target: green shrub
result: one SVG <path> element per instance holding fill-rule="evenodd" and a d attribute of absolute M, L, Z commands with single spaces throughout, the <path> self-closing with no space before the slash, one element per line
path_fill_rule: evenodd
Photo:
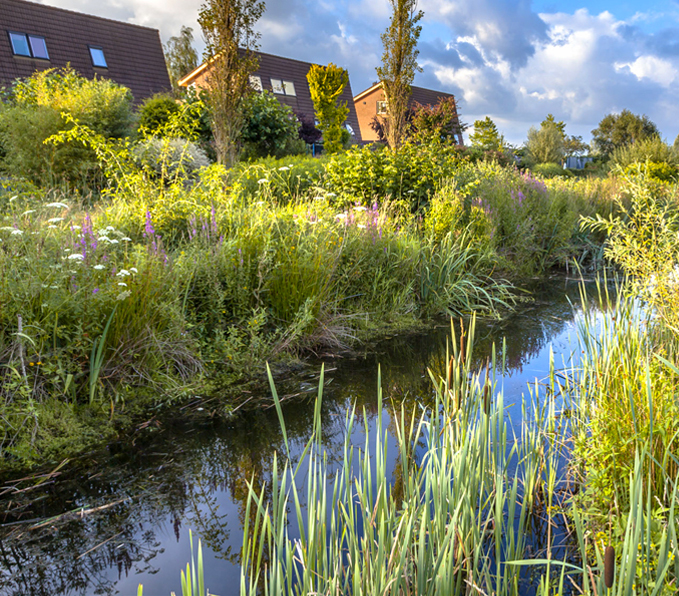
<path fill-rule="evenodd" d="M 326 167 L 326 188 L 337 195 L 339 204 L 350 204 L 356 202 L 369 205 L 374 199 L 396 201 L 402 201 L 407 212 L 414 212 L 425 206 L 429 199 L 444 180 L 453 174 L 461 160 L 462 150 L 453 145 L 436 143 L 429 145 L 417 145 L 406 142 L 397 149 L 379 148 L 375 146 L 353 147 L 345 153 L 333 155 Z"/>
<path fill-rule="evenodd" d="M 157 176 L 169 180 L 180 175 L 186 178 L 190 178 L 194 176 L 198 169 L 208 166 L 210 162 L 204 151 L 196 144 L 186 139 L 174 138 L 161 138 L 153 136 L 139 142 L 132 151 L 139 165 L 147 171 L 153 172 Z"/>
<path fill-rule="evenodd" d="M 570 176 L 569 172 L 563 168 L 560 164 L 551 162 L 553 163 L 541 163 L 533 165 L 531 169 L 534 173 L 544 177 L 549 178 L 557 176 Z"/>
<path fill-rule="evenodd" d="M 653 164 L 664 164 L 670 167 L 655 167 L 659 176 L 668 176 L 665 178 L 657 178 L 667 180 L 673 176 L 676 176 L 677 167 L 679 166 L 679 153 L 674 147 L 667 144 L 658 136 L 653 136 L 616 149 L 611 153 L 610 166 L 618 166 L 624 170 L 633 164 L 649 162 Z"/>
<path fill-rule="evenodd" d="M 249 96 L 245 105 L 244 127 L 241 133 L 241 141 L 243 145 L 242 158 L 247 159 L 266 157 L 280 158 L 289 155 L 303 153 L 305 149 L 304 143 L 299 140 L 299 123 L 291 108 L 280 103 L 273 94 L 267 91 L 260 93 L 254 93 Z"/>
<path fill-rule="evenodd" d="M 177 101 L 169 94 L 157 94 L 152 97 L 145 100 L 139 108 L 139 114 L 138 131 L 145 136 L 152 136 L 157 135 L 169 125 L 172 116 L 176 116 L 180 109 Z"/>
<path fill-rule="evenodd" d="M 132 122 L 132 97 L 128 89 L 106 79 L 85 79 L 69 68 L 61 70 L 51 69 L 37 73 L 27 79 L 20 80 L 15 84 L 12 102 L 2 106 L 0 114 L 0 144 L 4 146 L 5 155 L 2 165 L 4 170 L 14 176 L 25 176 L 40 184 L 64 181 L 73 184 L 96 183 L 98 168 L 94 153 L 77 141 L 56 146 L 43 143 L 46 138 L 71 127 L 61 115 L 65 113 L 105 138 L 123 138 L 130 134 Z"/>

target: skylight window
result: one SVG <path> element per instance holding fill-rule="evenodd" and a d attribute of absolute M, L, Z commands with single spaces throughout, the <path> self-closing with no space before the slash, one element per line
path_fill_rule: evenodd
<path fill-rule="evenodd" d="M 272 78 L 271 81 L 271 85 L 274 93 L 283 95 L 296 96 L 296 92 L 295 90 L 294 83 L 290 81 L 286 81 Z"/>
<path fill-rule="evenodd" d="M 250 85 L 254 90 L 259 92 L 263 91 L 262 81 L 260 76 L 252 75 L 249 76 L 249 81 Z"/>
<path fill-rule="evenodd" d="M 106 68 L 108 67 L 104 53 L 103 48 L 94 46 L 89 46 L 90 55 L 91 55 L 92 62 L 95 67 Z"/>
<path fill-rule="evenodd" d="M 283 81 L 283 87 L 286 95 L 295 96 L 296 96 L 295 88 L 293 82 L 289 81 Z"/>
<path fill-rule="evenodd" d="M 285 94 L 285 89 L 284 89 L 282 80 L 276 79 L 271 78 L 271 85 L 274 93 L 279 94 Z"/>
<path fill-rule="evenodd" d="M 39 36 L 30 35 L 23 33 L 13 32 L 9 32 L 9 35 L 13 53 L 14 55 L 49 60 L 49 56 L 44 38 Z"/>

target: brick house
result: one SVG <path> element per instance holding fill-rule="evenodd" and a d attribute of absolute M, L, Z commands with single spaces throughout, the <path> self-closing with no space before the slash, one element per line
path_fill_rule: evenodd
<path fill-rule="evenodd" d="M 250 78 L 252 86 L 259 91 L 266 90 L 273 93 L 280 103 L 290 106 L 296 115 L 314 119 L 314 107 L 306 76 L 313 63 L 310 63 L 260 52 L 253 52 L 257 57 L 259 62 L 257 71 Z M 353 100 L 350 82 L 345 88 L 339 100 L 346 102 L 349 112 L 345 124 L 356 142 L 361 142 L 361 131 Z M 202 89 L 206 86 L 207 72 L 209 67 L 208 63 L 204 63 L 177 82 L 181 86 L 195 86 Z"/>
<path fill-rule="evenodd" d="M 155 93 L 170 91 L 171 87 L 158 30 L 22 0 L 0 0 L 0 85 L 9 85 L 16 79 L 30 76 L 37 70 L 70 66 L 86 78 L 102 77 L 110 79 L 130 89 L 136 104 Z"/>
<path fill-rule="evenodd" d="M 363 142 L 374 142 L 379 140 L 376 132 L 371 127 L 371 123 L 375 117 L 379 118 L 386 115 L 388 107 L 381 84 L 379 82 L 357 95 L 353 99 Z M 435 106 L 441 99 L 450 98 L 454 99 L 454 95 L 447 93 L 414 86 L 411 86 L 411 96 L 407 107 L 411 108 L 417 103 L 428 106 Z M 462 131 L 455 134 L 458 145 L 463 145 Z"/>

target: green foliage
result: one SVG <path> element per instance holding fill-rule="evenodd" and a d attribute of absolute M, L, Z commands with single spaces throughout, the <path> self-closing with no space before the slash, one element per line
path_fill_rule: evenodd
<path fill-rule="evenodd" d="M 544 177 L 549 178 L 556 176 L 565 176 L 569 175 L 567 170 L 566 170 L 558 163 L 550 162 L 552 163 L 538 163 L 531 167 L 531 169 L 534 173 Z"/>
<path fill-rule="evenodd" d="M 470 135 L 470 141 L 473 147 L 478 147 L 484 151 L 493 151 L 491 150 L 501 151 L 505 145 L 504 137 L 499 132 L 496 125 L 488 115 L 484 120 L 475 120 L 473 127 L 474 131 Z"/>
<path fill-rule="evenodd" d="M 538 131 L 535 127 L 531 127 L 528 132 L 528 138 L 526 145 L 529 160 L 534 163 L 540 164 L 549 163 L 560 163 L 564 156 L 564 138 L 560 128 L 555 124 L 545 120 Z"/>
<path fill-rule="evenodd" d="M 626 173 L 631 175 L 634 171 L 638 171 L 634 164 L 644 164 L 648 162 L 648 175 L 658 180 L 667 181 L 676 179 L 679 165 L 679 154 L 675 148 L 667 144 L 659 136 L 653 136 L 616 149 L 611 153 L 610 164 L 622 168 Z"/>
<path fill-rule="evenodd" d="M 130 134 L 132 122 L 132 98 L 129 90 L 105 79 L 84 79 L 68 68 L 61 70 L 50 69 L 38 72 L 29 78 L 18 81 L 14 88 L 13 101 L 2 106 L 0 113 L 0 142 L 4 148 L 5 156 L 2 164 L 5 171 L 15 176 L 28 176 L 33 180 L 55 184 L 64 181 L 81 186 L 94 182 L 98 172 L 95 156 L 78 142 L 57 147 L 42 143 L 47 138 L 72 126 L 62 115 L 66 114 L 105 138 L 120 139 Z"/>
<path fill-rule="evenodd" d="M 198 65 L 198 58 L 197 53 L 193 47 L 193 31 L 191 27 L 182 26 L 179 35 L 170 37 L 167 43 L 163 47 L 168 73 L 174 94 L 178 95 L 182 93 L 182 89 L 177 85 L 179 80 L 194 70 Z"/>
<path fill-rule="evenodd" d="M 608 157 L 616 149 L 621 148 L 639 141 L 660 135 L 656 125 L 645 116 L 638 116 L 625 109 L 619 114 L 609 114 L 602 119 L 596 129 L 592 130 L 592 146 L 601 156 Z"/>
<path fill-rule="evenodd" d="M 246 101 L 244 111 L 245 122 L 241 135 L 243 146 L 241 158 L 246 159 L 268 157 L 280 158 L 290 154 L 303 153 L 305 149 L 305 144 L 299 140 L 299 123 L 291 108 L 280 103 L 273 94 L 266 91 L 251 94 Z"/>
<path fill-rule="evenodd" d="M 337 195 L 337 200 L 342 204 L 358 202 L 369 205 L 374 199 L 399 201 L 406 213 L 414 212 L 424 206 L 440 184 L 455 171 L 462 152 L 456 146 L 435 144 L 421 146 L 406 142 L 397 151 L 389 148 L 377 149 L 370 147 L 352 148 L 344 154 L 333 156 L 327 165 L 326 188 Z"/>
<path fill-rule="evenodd" d="M 342 126 L 349 112 L 346 102 L 341 102 L 340 98 L 349 80 L 348 71 L 331 63 L 326 66 L 312 65 L 307 75 L 307 79 L 319 128 L 323 134 L 324 148 L 325 152 L 329 154 L 336 153 L 342 149 Z"/>
<path fill-rule="evenodd" d="M 139 108 L 139 114 L 138 129 L 141 134 L 145 136 L 153 136 L 158 134 L 168 126 L 172 117 L 177 115 L 180 111 L 180 107 L 177 101 L 171 96 L 167 94 L 157 94 L 152 97 L 146 99 Z"/>
<path fill-rule="evenodd" d="M 148 137 L 134 146 L 133 155 L 139 166 L 148 172 L 153 172 L 155 176 L 161 177 L 168 181 L 179 176 L 193 179 L 199 169 L 208 166 L 210 162 L 205 153 L 198 145 L 186 139 L 167 137 L 163 138 L 155 137 Z"/>

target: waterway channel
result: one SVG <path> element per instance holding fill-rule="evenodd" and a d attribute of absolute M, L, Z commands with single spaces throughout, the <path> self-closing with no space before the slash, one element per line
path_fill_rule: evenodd
<path fill-rule="evenodd" d="M 173 591 L 181 595 L 180 572 L 190 557 L 189 530 L 202 541 L 208 589 L 219 596 L 238 595 L 243 519 L 249 478 L 267 479 L 275 450 L 282 451 L 283 440 L 274 408 L 245 413 L 232 419 L 165 422 L 160 429 L 124 446 L 115 446 L 66 469 L 62 474 L 25 493 L 0 497 L 0 594 L 8 596 L 105 595 L 134 595 L 142 582 L 145 596 L 168 596 Z M 443 322 L 423 334 L 390 337 L 363 352 L 324 357 L 280 384 L 281 394 L 300 394 L 286 403 L 284 411 L 289 439 L 298 449 L 310 434 L 321 363 L 326 367 L 323 406 L 323 438 L 330 460 L 342 458 L 347 408 L 356 403 L 356 413 L 367 412 L 367 429 L 362 415 L 355 421 L 351 442 L 361 448 L 377 414 L 377 381 L 380 368 L 385 406 L 384 416 L 389 417 L 394 407 L 415 407 L 431 401 L 433 390 L 428 370 L 443 374 L 449 325 Z M 495 342 L 499 354 L 506 338 L 505 373 L 498 377 L 498 390 L 504 391 L 508 420 L 520 425 L 522 395 L 527 393 L 527 385 L 548 376 L 552 351 L 557 368 L 577 361 L 576 324 L 580 313 L 578 283 L 559 278 L 546 282 L 515 314 L 503 321 L 478 321 L 476 335 L 476 358 L 485 363 Z M 390 436 L 391 453 L 396 453 L 394 436 Z"/>

